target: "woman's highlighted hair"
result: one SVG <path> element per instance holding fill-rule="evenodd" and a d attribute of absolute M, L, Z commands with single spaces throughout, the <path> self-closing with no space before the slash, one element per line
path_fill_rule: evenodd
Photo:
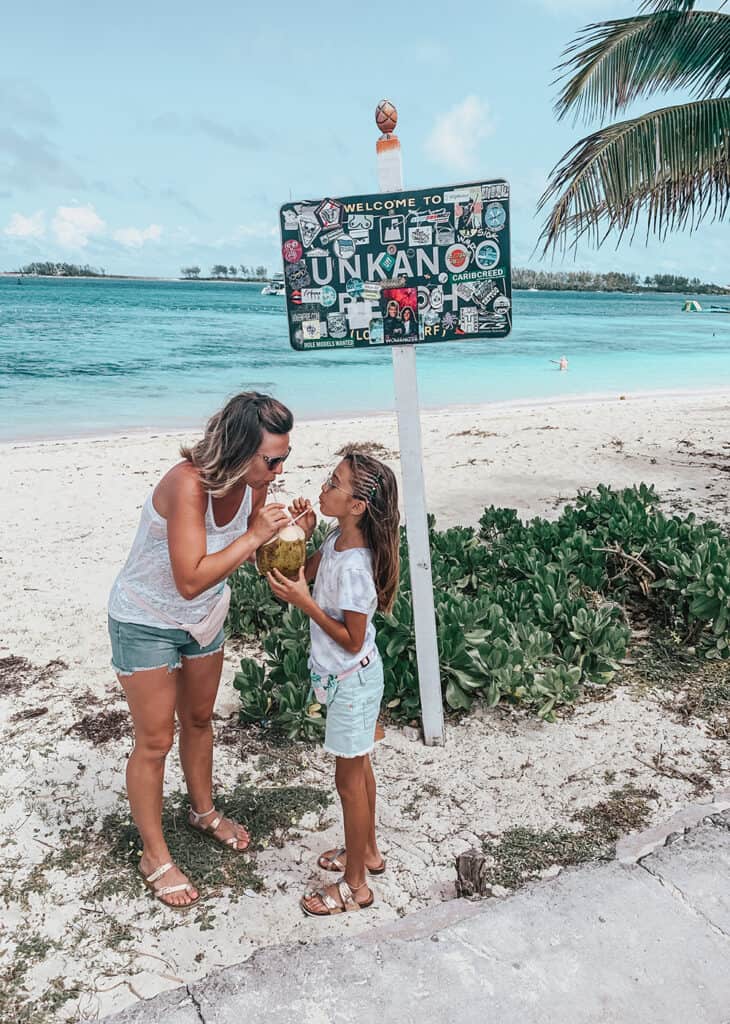
<path fill-rule="evenodd" d="M 181 446 L 180 455 L 195 466 L 205 489 L 215 497 L 222 497 L 242 480 L 263 439 L 263 432 L 279 435 L 290 433 L 293 425 L 293 416 L 289 409 L 271 396 L 253 391 L 237 394 L 209 419 L 202 439 L 192 447 Z"/>

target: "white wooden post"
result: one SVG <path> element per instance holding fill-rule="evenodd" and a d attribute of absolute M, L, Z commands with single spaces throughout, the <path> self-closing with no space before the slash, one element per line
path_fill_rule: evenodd
<path fill-rule="evenodd" d="M 417 659 L 424 739 L 427 745 L 443 744 L 444 740 L 444 724 L 429 542 L 428 535 L 415 350 L 415 345 L 395 345 L 391 347 L 393 366 L 407 540 L 408 545 Z M 395 107 L 387 101 L 381 101 L 376 112 L 376 122 L 383 134 L 376 144 L 379 188 L 384 192 L 402 190 L 402 170 L 399 141 L 393 133 L 397 119 Z"/>

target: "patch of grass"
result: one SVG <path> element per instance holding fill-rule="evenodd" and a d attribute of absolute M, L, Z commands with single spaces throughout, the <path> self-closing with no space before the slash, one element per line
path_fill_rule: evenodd
<path fill-rule="evenodd" d="M 67 987 L 65 977 L 59 976 L 49 982 L 40 998 L 29 1004 L 28 1011 L 40 1014 L 39 1020 L 46 1024 L 54 1013 L 72 999 L 77 999 L 83 994 L 83 989 L 79 984 L 75 983 Z"/>
<path fill-rule="evenodd" d="M 14 875 L 9 878 L 0 889 L 0 900 L 8 907 L 15 902 L 24 910 L 29 909 L 29 899 L 32 894 L 42 894 L 47 892 L 50 888 L 46 875 L 46 871 L 51 865 L 54 854 L 50 853 L 41 861 L 32 867 L 27 877 L 20 883 Z"/>
<path fill-rule="evenodd" d="M 303 767 L 301 752 L 298 747 L 294 747 L 291 752 L 281 749 L 275 752 L 266 752 L 259 755 L 257 768 L 270 784 L 287 784 L 300 773 Z"/>
<path fill-rule="evenodd" d="M 215 841 L 187 826 L 189 802 L 182 793 L 176 793 L 166 801 L 163 813 L 163 828 L 173 860 L 206 892 L 227 887 L 233 900 L 238 899 L 246 889 L 263 890 L 263 882 L 256 870 L 254 861 L 246 854 L 233 854 Z M 251 853 L 260 849 L 277 837 L 281 840 L 307 811 L 322 809 L 332 801 L 328 791 L 308 786 L 267 788 L 238 785 L 228 794 L 217 799 L 216 806 L 220 812 L 245 824 L 251 835 Z M 138 866 L 142 841 L 127 811 L 110 815 L 105 819 L 103 833 L 111 842 L 111 861 L 120 867 Z M 98 899 L 122 890 L 138 892 L 140 884 L 135 872 L 111 870 L 89 895 Z"/>
<path fill-rule="evenodd" d="M 538 877 L 541 871 L 557 864 L 565 866 L 600 859 L 600 849 L 592 838 L 584 833 L 556 827 L 545 831 L 539 831 L 523 827 L 518 827 L 506 831 L 498 841 L 490 841 L 484 845 L 484 852 L 491 856 L 494 864 L 487 871 L 485 880 L 490 884 L 514 889 L 528 881 Z"/>
<path fill-rule="evenodd" d="M 521 827 L 508 830 L 497 840 L 484 841 L 483 850 L 493 863 L 487 868 L 485 879 L 487 883 L 513 889 L 539 876 L 541 872 L 556 865 L 567 866 L 612 858 L 616 840 L 627 832 L 644 827 L 649 819 L 648 801 L 658 798 L 657 790 L 641 789 L 628 785 L 611 793 L 607 799 L 575 813 L 572 820 L 580 823 L 581 827 L 575 830 L 565 827 L 557 827 L 542 831 Z"/>
<path fill-rule="evenodd" d="M 439 788 L 432 783 L 425 782 L 420 788 L 415 789 L 409 801 L 401 807 L 401 814 L 417 821 L 421 813 L 420 809 L 421 801 L 426 797 L 437 797 L 441 795 Z"/>
<path fill-rule="evenodd" d="M 620 789 L 612 791 L 608 798 L 591 807 L 580 810 L 573 815 L 573 820 L 583 824 L 585 832 L 594 837 L 596 841 L 606 847 L 612 846 L 624 834 L 644 828 L 649 821 L 650 813 L 647 801 L 659 799 L 659 792 L 652 788 L 640 789 L 631 785 L 626 785 Z"/>
<path fill-rule="evenodd" d="M 302 753 L 307 750 L 317 750 L 321 747 L 319 743 L 301 740 L 293 740 L 282 731 L 274 730 L 269 727 L 253 723 L 239 723 L 240 739 L 241 746 L 240 751 L 242 759 L 248 760 L 256 756 L 291 758 L 299 759 Z"/>
<path fill-rule="evenodd" d="M 81 992 L 76 985 L 66 989 L 62 978 L 53 979 L 48 985 L 42 996 L 35 1000 L 28 999 L 26 976 L 29 970 L 43 961 L 49 952 L 59 948 L 57 943 L 39 934 L 19 929 L 11 938 L 17 939 L 9 963 L 6 956 L 2 959 L 3 983 L 0 987 L 0 1020 L 20 1024 L 47 1024 L 50 1013 Z"/>
<path fill-rule="evenodd" d="M 48 874 L 54 870 L 70 876 L 87 875 L 88 881 L 85 898 L 90 902 L 112 897 L 137 898 L 143 891 L 137 868 L 141 854 L 141 840 L 125 804 L 105 818 L 100 832 L 90 818 L 87 826 L 61 831 L 58 848 L 48 853 L 23 879 L 13 878 L 0 892 L 0 898 L 7 904 L 16 903 L 27 910 L 31 894 L 47 892 L 49 888 Z M 207 895 L 226 887 L 235 901 L 248 889 L 261 892 L 265 883 L 256 871 L 255 860 L 248 854 L 235 854 L 187 825 L 189 804 L 186 796 L 179 792 L 164 803 L 163 828 L 173 859 Z M 244 823 L 251 834 L 251 853 L 272 843 L 282 845 L 305 813 L 328 806 L 332 798 L 327 790 L 306 786 L 266 788 L 239 784 L 228 794 L 217 799 L 216 806 L 220 812 Z M 128 927 L 111 919 L 104 938 L 108 947 L 115 948 L 135 937 Z M 200 920 L 201 928 L 210 927 L 211 916 L 207 912 Z"/>
<path fill-rule="evenodd" d="M 131 925 L 121 922 L 108 915 L 105 925 L 104 935 L 106 948 L 117 949 L 126 943 L 132 942 L 135 938 L 139 938 L 141 934 L 140 930 L 135 930 Z"/>
<path fill-rule="evenodd" d="M 730 739 L 730 661 L 709 660 L 697 654 L 693 649 L 682 646 L 669 632 L 653 634 L 649 641 L 630 650 L 634 664 L 622 668 L 621 680 L 636 686 L 642 693 L 651 690 L 658 692 L 661 706 L 685 724 L 698 717 L 703 720 L 710 735 L 718 739 Z"/>

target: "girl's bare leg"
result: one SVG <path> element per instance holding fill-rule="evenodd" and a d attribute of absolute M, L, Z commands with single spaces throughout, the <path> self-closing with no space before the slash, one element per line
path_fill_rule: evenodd
<path fill-rule="evenodd" d="M 372 894 L 366 883 L 365 855 L 371 831 L 371 815 L 366 778 L 366 756 L 353 758 L 337 758 L 335 780 L 343 811 L 347 860 L 344 876 L 345 880 L 352 890 L 354 899 L 361 904 L 370 900 Z M 326 909 L 320 897 L 315 895 L 304 898 L 308 907 L 316 913 Z M 337 885 L 327 886 L 326 892 L 340 903 L 340 898 Z"/>
<path fill-rule="evenodd" d="M 144 846 L 139 868 L 147 876 L 158 867 L 172 859 L 162 832 L 161 819 L 165 760 L 173 741 L 178 671 L 170 672 L 166 666 L 118 676 L 129 706 L 134 726 L 134 747 L 128 760 L 126 774 L 127 790 L 132 816 L 139 831 Z M 189 881 L 177 867 L 173 867 L 156 883 L 159 887 L 175 885 Z M 174 905 L 188 904 L 198 897 L 196 890 L 170 894 L 164 898 L 164 902 Z"/>
<path fill-rule="evenodd" d="M 376 834 L 376 782 L 373 771 L 370 756 L 366 755 L 363 759 L 364 763 L 364 774 L 370 820 L 367 844 L 365 852 L 365 864 L 367 868 L 378 868 L 382 866 L 384 859 L 379 849 Z M 335 857 L 338 850 L 334 848 L 322 854 L 320 860 L 328 861 Z M 347 866 L 349 847 L 346 840 L 347 851 L 337 859 Z"/>
<path fill-rule="evenodd" d="M 365 856 L 365 862 L 368 867 L 378 867 L 382 864 L 384 859 L 378 847 L 376 832 L 376 782 L 373 771 L 370 756 L 366 755 L 364 759 L 365 765 L 365 779 L 370 817 L 370 826 Z"/>

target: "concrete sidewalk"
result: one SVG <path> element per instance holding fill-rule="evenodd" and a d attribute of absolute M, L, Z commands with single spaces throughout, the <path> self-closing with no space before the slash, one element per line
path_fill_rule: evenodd
<path fill-rule="evenodd" d="M 646 839 L 634 846 L 642 861 L 631 865 L 630 845 L 622 844 L 622 860 L 565 871 L 554 880 L 528 886 L 507 899 L 473 903 L 462 900 L 441 904 L 354 939 L 265 949 L 239 965 L 212 974 L 199 983 L 163 994 L 106 1019 L 109 1024 L 393 1024 L 639 1024 L 730 1024 L 730 811 L 716 811 L 727 804 L 706 805 L 689 817 L 697 826 L 683 835 L 686 824 L 672 825 L 650 844 L 660 848 L 645 856 Z"/>

